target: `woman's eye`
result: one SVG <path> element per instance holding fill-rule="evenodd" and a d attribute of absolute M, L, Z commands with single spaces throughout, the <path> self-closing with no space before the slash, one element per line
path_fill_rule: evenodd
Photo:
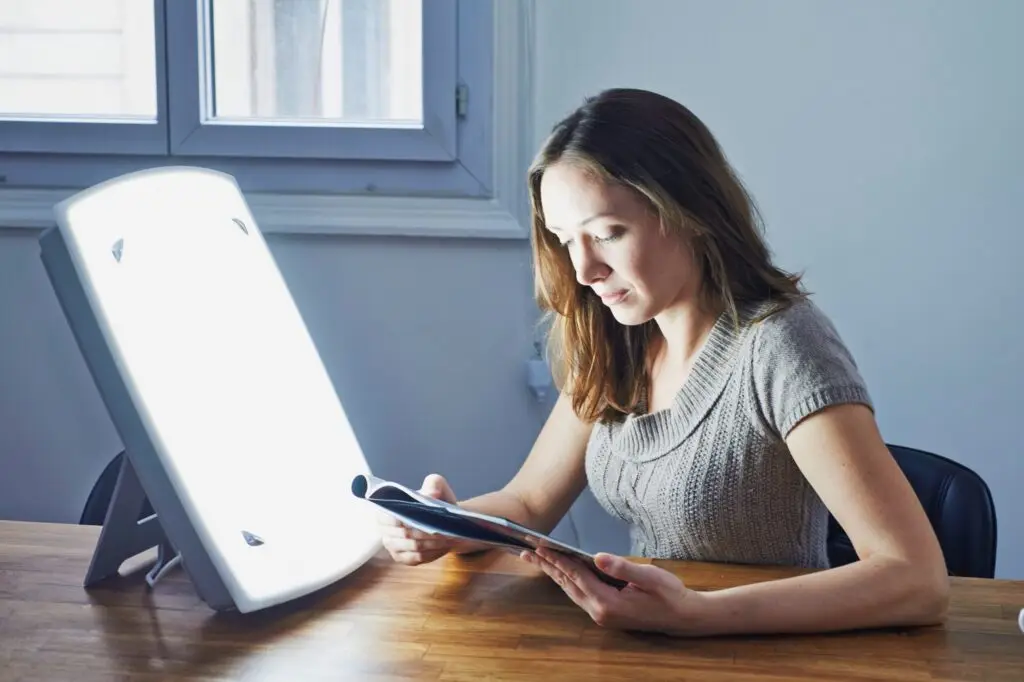
<path fill-rule="evenodd" d="M 618 239 L 623 235 L 623 230 L 616 230 L 606 235 L 593 237 L 593 241 L 599 243 L 607 243 Z M 569 239 L 565 241 L 559 241 L 560 246 L 564 248 L 571 246 L 575 240 Z"/>

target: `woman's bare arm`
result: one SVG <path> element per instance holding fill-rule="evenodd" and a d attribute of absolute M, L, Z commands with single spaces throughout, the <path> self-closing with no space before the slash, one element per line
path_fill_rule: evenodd
<path fill-rule="evenodd" d="M 459 505 L 468 509 L 502 517 L 541 532 L 550 533 L 567 512 L 586 485 L 584 462 L 586 445 L 593 426 L 580 420 L 574 412 L 569 398 L 563 395 L 558 399 L 521 468 L 508 484 L 499 490 L 461 501 Z M 480 547 L 459 547 L 460 552 L 474 551 Z"/>
<path fill-rule="evenodd" d="M 700 608 L 688 618 L 681 630 L 697 634 L 811 632 L 898 625 L 934 624 L 943 621 L 948 606 L 949 584 L 943 555 L 933 530 L 912 488 L 885 446 L 869 410 L 862 405 L 845 405 L 827 409 L 797 426 L 787 440 L 794 459 L 832 513 L 847 532 L 861 561 L 848 565 L 801 576 L 701 594 Z"/>

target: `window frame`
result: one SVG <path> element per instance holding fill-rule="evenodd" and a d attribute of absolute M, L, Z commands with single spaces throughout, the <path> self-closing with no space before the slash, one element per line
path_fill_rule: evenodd
<path fill-rule="evenodd" d="M 458 0 L 459 85 L 468 87 L 466 114 L 457 119 L 458 160 L 443 162 L 422 162 L 220 157 L 186 157 L 72 154 L 49 155 L 0 153 L 0 227 L 38 229 L 52 225 L 52 206 L 72 193 L 120 173 L 162 165 L 197 165 L 219 169 L 237 177 L 263 233 L 273 234 L 491 238 L 520 240 L 528 237 L 529 208 L 524 176 L 533 154 L 532 107 L 533 72 L 531 55 L 536 0 Z M 476 53 L 480 59 L 464 60 L 465 55 Z"/>
<path fill-rule="evenodd" d="M 281 126 L 255 123 L 226 123 L 206 119 L 207 103 L 213 96 L 201 74 L 205 71 L 212 7 L 211 0 L 184 1 L 168 5 L 167 24 L 168 58 L 168 87 L 173 105 L 169 110 L 170 154 L 181 157 L 204 157 L 213 156 L 416 161 L 452 161 L 457 159 L 456 122 L 458 0 L 423 0 L 423 126 L 419 128 L 380 127 L 372 128 L 333 126 Z"/>

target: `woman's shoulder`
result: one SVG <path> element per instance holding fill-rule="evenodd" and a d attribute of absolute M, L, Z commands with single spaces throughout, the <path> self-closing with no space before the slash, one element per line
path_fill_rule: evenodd
<path fill-rule="evenodd" d="M 850 355 L 836 326 L 828 315 L 809 297 L 803 297 L 782 303 L 776 302 L 758 304 L 751 309 L 751 335 L 753 339 L 753 351 L 757 354 L 780 352 L 797 353 L 811 351 L 819 348 Z"/>
<path fill-rule="evenodd" d="M 776 428 L 783 434 L 810 411 L 831 404 L 843 402 L 859 402 L 871 405 L 868 391 L 856 361 L 830 317 L 815 303 L 808 298 L 801 298 L 776 309 L 761 308 L 766 313 L 752 323 L 749 365 L 756 397 L 767 410 L 774 413 L 771 420 Z"/>

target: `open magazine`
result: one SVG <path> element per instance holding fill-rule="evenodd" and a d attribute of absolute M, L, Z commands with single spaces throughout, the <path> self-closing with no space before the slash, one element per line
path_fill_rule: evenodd
<path fill-rule="evenodd" d="M 604 582 L 621 589 L 626 583 L 603 572 L 595 565 L 593 555 L 559 541 L 547 535 L 530 529 L 507 519 L 468 510 L 453 504 L 426 496 L 401 484 L 368 475 L 357 475 L 352 481 L 352 491 L 354 495 L 378 506 L 408 526 L 424 532 L 475 542 L 514 552 L 544 547 L 572 556 L 582 561 Z"/>

